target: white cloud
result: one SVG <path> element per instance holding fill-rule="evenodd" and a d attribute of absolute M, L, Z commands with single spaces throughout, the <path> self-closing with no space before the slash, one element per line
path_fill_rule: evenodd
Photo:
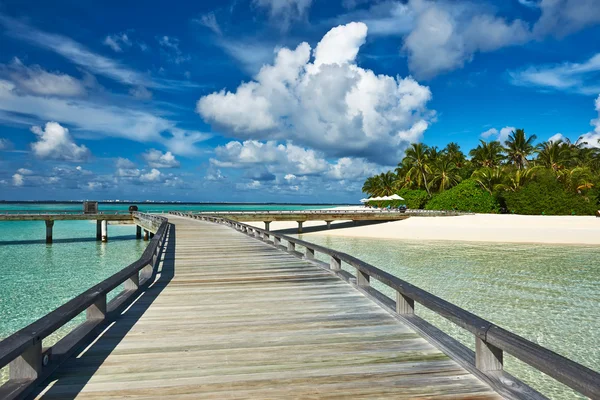
<path fill-rule="evenodd" d="M 382 168 L 376 164 L 368 162 L 362 159 L 355 159 L 347 157 L 339 158 L 336 163 L 330 166 L 330 170 L 328 171 L 327 176 L 333 179 L 340 180 L 364 180 L 365 178 L 382 172 Z"/>
<path fill-rule="evenodd" d="M 165 153 L 155 149 L 151 149 L 142 155 L 144 159 L 151 168 L 180 168 L 180 163 L 176 159 L 174 155 L 169 151 Z"/>
<path fill-rule="evenodd" d="M 480 135 L 481 137 L 489 140 L 498 141 L 502 144 L 507 140 L 509 136 L 516 128 L 508 126 L 503 128 L 499 132 L 496 128 L 492 128 L 484 132 Z"/>
<path fill-rule="evenodd" d="M 44 129 L 38 126 L 32 126 L 31 131 L 38 136 L 38 141 L 33 143 L 31 146 L 35 156 L 42 159 L 49 159 L 76 162 L 86 160 L 92 155 L 87 147 L 83 145 L 79 146 L 74 143 L 69 133 L 68 129 L 55 122 L 47 122 Z"/>
<path fill-rule="evenodd" d="M 600 94 L 595 101 L 595 109 L 598 114 L 598 118 L 592 120 L 591 125 L 593 126 L 594 130 L 583 135 L 578 139 L 577 143 L 586 143 L 586 147 L 591 147 L 600 148 Z"/>
<path fill-rule="evenodd" d="M 202 97 L 197 103 L 197 111 L 205 120 L 239 139 L 278 140 L 292 140 L 295 145 L 308 146 L 323 152 L 328 156 L 342 156 L 365 157 L 381 164 L 396 164 L 410 142 L 418 141 L 427 127 L 431 113 L 425 108 L 432 95 L 429 88 L 420 85 L 413 79 L 379 75 L 355 65 L 355 58 L 360 46 L 364 42 L 367 29 L 363 23 L 352 23 L 332 29 L 317 46 L 311 63 L 311 48 L 307 43 L 303 43 L 293 50 L 283 48 L 278 51 L 274 64 L 264 66 L 251 82 L 241 84 L 235 92 L 221 91 Z"/>
<path fill-rule="evenodd" d="M 18 174 L 23 175 L 32 175 L 33 173 L 33 171 L 29 169 L 25 168 L 19 168 L 17 171 Z"/>
<path fill-rule="evenodd" d="M 541 15 L 539 19 L 535 24 L 533 28 L 533 33 L 538 37 L 546 35 L 563 36 L 575 32 L 595 23 L 600 22 L 600 9 L 597 0 L 542 0 L 537 4 L 541 11 Z"/>
<path fill-rule="evenodd" d="M 182 130 L 173 122 L 155 115 L 157 113 L 144 111 L 129 107 L 121 107 L 110 104 L 100 104 L 78 99 L 65 99 L 19 94 L 15 85 L 7 81 L 0 80 L 0 110 L 9 113 L 8 117 L 14 114 L 23 115 L 30 115 L 42 120 L 53 120 L 72 125 L 82 130 L 97 133 L 102 136 L 120 137 L 140 142 L 161 142 L 176 154 L 191 154 L 195 152 L 194 144 L 207 139 L 209 135 L 199 132 Z M 170 132 L 169 138 L 162 135 L 166 132 Z M 0 120 L 4 119 L 0 112 Z"/>
<path fill-rule="evenodd" d="M 284 178 L 284 179 L 288 181 L 292 181 L 296 179 L 297 179 L 296 175 L 292 174 L 286 174 Z"/>
<path fill-rule="evenodd" d="M 597 82 L 597 75 L 600 70 L 600 52 L 586 61 L 581 63 L 573 63 L 567 62 L 560 64 L 551 65 L 531 66 L 520 70 L 508 72 L 514 85 L 536 87 L 547 89 L 579 93 L 587 95 L 600 93 L 600 86 Z"/>
<path fill-rule="evenodd" d="M 188 89 L 196 86 L 184 81 L 161 79 L 154 79 L 147 73 L 141 73 L 128 67 L 117 61 L 93 52 L 81 44 L 65 36 L 42 31 L 24 23 L 0 14 L 0 24 L 6 28 L 6 33 L 12 37 L 58 54 L 75 64 L 84 68 L 94 73 L 108 78 L 120 83 L 133 86 L 141 86 L 165 90 L 177 90 Z M 141 49 L 148 48 L 145 44 L 139 43 Z M 181 55 L 182 62 L 186 57 Z"/>
<path fill-rule="evenodd" d="M 14 186 L 23 186 L 25 181 L 25 180 L 22 174 L 16 173 L 12 176 Z"/>
<path fill-rule="evenodd" d="M 109 35 L 104 38 L 103 44 L 106 45 L 116 52 L 122 52 L 124 47 L 132 47 L 132 42 L 126 33 L 119 33 L 117 34 Z"/>
<path fill-rule="evenodd" d="M 143 182 L 156 182 L 160 181 L 162 177 L 162 173 L 158 170 L 153 168 L 150 172 L 142 174 L 139 179 Z"/>
<path fill-rule="evenodd" d="M 566 141 L 567 138 L 563 135 L 560 133 L 558 133 L 550 137 L 547 141 L 550 142 Z"/>
<path fill-rule="evenodd" d="M 538 8 L 539 6 L 539 4 L 534 0 L 518 0 L 519 3 L 524 6 L 531 8 Z"/>
<path fill-rule="evenodd" d="M 409 68 L 417 77 L 430 78 L 440 73 L 452 70 L 461 67 L 467 62 L 478 52 L 488 52 L 507 46 L 524 43 L 530 39 L 530 34 L 528 26 L 524 21 L 518 19 L 511 22 L 487 12 L 474 3 L 462 2 L 458 3 L 446 1 L 412 0 L 408 3 L 415 15 L 415 25 L 409 35 L 405 38 L 403 48 L 408 55 Z"/>
<path fill-rule="evenodd" d="M 0 65 L 0 73 L 5 76 L 9 77 L 13 83 L 15 83 L 20 91 L 37 95 L 62 96 L 68 97 L 73 96 L 79 96 L 85 94 L 86 90 L 83 83 L 79 80 L 68 75 L 58 72 L 49 72 L 43 69 L 39 65 L 25 66 L 19 58 L 14 58 L 11 64 L 5 65 Z"/>
<path fill-rule="evenodd" d="M 152 92 L 150 91 L 146 88 L 142 86 L 136 86 L 138 87 L 134 87 L 129 90 L 129 94 L 135 98 L 142 100 L 151 100 L 152 98 Z"/>
<path fill-rule="evenodd" d="M 210 12 L 208 13 L 203 15 L 199 18 L 198 19 L 194 19 L 193 21 L 202 25 L 208 28 L 216 34 L 220 36 L 222 36 L 222 31 L 219 24 L 217 20 L 214 12 Z"/>
<path fill-rule="evenodd" d="M 241 190 L 257 190 L 261 188 L 261 182 L 257 180 L 253 180 L 248 183 L 237 183 L 236 185 L 236 189 Z"/>
<path fill-rule="evenodd" d="M 282 29 L 286 30 L 294 20 L 302 20 L 305 16 L 312 3 L 312 0 L 253 0 L 253 4 L 254 4 L 260 7 L 268 9 L 271 20 L 276 21 L 278 25 L 280 25 Z"/>
<path fill-rule="evenodd" d="M 164 36 L 158 38 L 158 43 L 165 51 L 168 56 L 168 60 L 176 64 L 180 64 L 187 61 L 191 60 L 191 56 L 183 54 L 179 47 L 179 39 L 177 38 L 164 35 Z"/>

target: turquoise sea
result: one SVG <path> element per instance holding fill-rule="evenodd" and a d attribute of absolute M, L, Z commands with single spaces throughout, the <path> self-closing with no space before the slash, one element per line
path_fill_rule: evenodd
<path fill-rule="evenodd" d="M 597 371 L 600 371 L 600 246 L 553 245 L 432 241 L 386 240 L 367 238 L 345 238 L 324 235 L 299 235 L 304 240 L 351 254 L 513 332 Z M 505 363 L 507 370 L 553 399 L 571 399 L 582 398 L 564 386 L 506 354 Z M 474 350 L 474 337 L 442 318 L 417 305 L 417 313 Z M 394 299 L 395 294 L 387 287 L 375 281 L 373 286 Z M 355 270 L 347 265 L 347 271 L 355 274 Z"/>
<path fill-rule="evenodd" d="M 598 371 L 600 365 L 600 247 L 580 246 L 389 240 L 331 237 L 324 235 L 308 235 L 305 240 L 343 251 L 362 259 L 531 340 Z M 109 225 L 109 242 L 104 244 L 95 241 L 95 222 L 57 221 L 54 226 L 54 244 L 44 244 L 44 222 L 0 222 L 0 338 L 6 337 L 137 259 L 147 244 L 136 239 L 133 225 Z M 552 398 L 563 399 L 577 398 L 573 393 L 508 356 L 506 369 Z M 159 212 L 173 210 L 287 210 L 324 208 L 324 206 L 274 205 L 228 205 L 144 204 L 138 204 L 141 211 Z M 80 204 L 0 204 L 0 213 L 22 209 L 76 211 L 82 209 Z M 474 339 L 443 319 L 417 308 L 419 314 L 471 347 Z M 129 203 L 119 204 L 100 204 L 100 211 L 126 210 Z M 70 328 L 66 327 L 48 341 L 54 341 Z M 385 292 L 387 288 L 374 285 Z"/>

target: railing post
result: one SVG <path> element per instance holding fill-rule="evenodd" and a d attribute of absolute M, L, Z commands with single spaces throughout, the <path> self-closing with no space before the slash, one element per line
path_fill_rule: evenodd
<path fill-rule="evenodd" d="M 476 368 L 480 370 L 485 372 L 490 371 L 497 371 L 503 369 L 503 351 L 500 349 L 488 343 L 482 339 L 476 336 Z"/>
<path fill-rule="evenodd" d="M 9 363 L 9 378 L 12 380 L 33 380 L 37 379 L 41 371 L 42 365 L 42 341 L 35 338 L 33 343 L 19 356 Z"/>
<path fill-rule="evenodd" d="M 295 250 L 295 243 L 291 242 L 288 241 L 287 250 L 289 252 L 294 252 Z"/>
<path fill-rule="evenodd" d="M 367 274 L 361 271 L 357 268 L 356 271 L 357 286 L 360 287 L 369 287 L 370 285 L 370 276 Z"/>
<path fill-rule="evenodd" d="M 281 238 L 276 236 L 274 236 L 274 244 L 277 248 L 278 247 L 281 245 Z"/>
<path fill-rule="evenodd" d="M 401 315 L 407 315 L 414 314 L 414 300 L 410 298 L 405 296 L 401 292 L 396 292 L 396 312 Z"/>
<path fill-rule="evenodd" d="M 102 294 L 97 298 L 95 302 L 86 309 L 86 316 L 87 320 L 102 320 L 105 318 L 107 305 L 106 298 L 106 294 Z"/>
<path fill-rule="evenodd" d="M 306 246 L 305 257 L 308 260 L 313 260 L 315 257 L 315 250 L 311 248 L 307 247 Z"/>
<path fill-rule="evenodd" d="M 139 272 L 135 272 L 131 277 L 124 282 L 124 286 L 125 290 L 137 290 L 139 287 Z"/>
<path fill-rule="evenodd" d="M 331 256 L 330 263 L 330 269 L 333 270 L 341 270 L 341 261 L 338 257 L 334 256 Z"/>

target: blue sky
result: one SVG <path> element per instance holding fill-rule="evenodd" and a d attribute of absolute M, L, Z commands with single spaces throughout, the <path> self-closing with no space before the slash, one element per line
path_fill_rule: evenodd
<path fill-rule="evenodd" d="M 600 9 L 594 0 L 403 0 L 245 0 L 188 2 L 59 0 L 55 1 L 0 0 L 0 200 L 68 199 L 111 199 L 205 201 L 356 202 L 365 178 L 396 165 L 409 143 L 419 141 L 442 147 L 452 140 L 468 151 L 481 139 L 502 139 L 516 126 L 544 141 L 559 135 L 596 146 L 600 133 Z"/>

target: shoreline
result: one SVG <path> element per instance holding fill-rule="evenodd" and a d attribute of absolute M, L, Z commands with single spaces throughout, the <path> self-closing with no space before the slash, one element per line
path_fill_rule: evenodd
<path fill-rule="evenodd" d="M 309 236 L 313 235 L 343 237 L 396 240 L 454 241 L 467 242 L 580 245 L 600 245 L 600 219 L 593 216 L 533 216 L 505 214 L 475 214 L 473 215 L 434 217 L 413 216 L 401 221 L 352 225 L 352 221 L 334 221 L 330 230 L 325 229 L 325 221 L 309 221 L 304 223 L 304 235 Z M 297 234 L 297 224 L 293 222 L 271 222 L 272 231 L 283 231 L 288 234 Z M 263 229 L 265 225 L 259 222 L 249 223 Z"/>

